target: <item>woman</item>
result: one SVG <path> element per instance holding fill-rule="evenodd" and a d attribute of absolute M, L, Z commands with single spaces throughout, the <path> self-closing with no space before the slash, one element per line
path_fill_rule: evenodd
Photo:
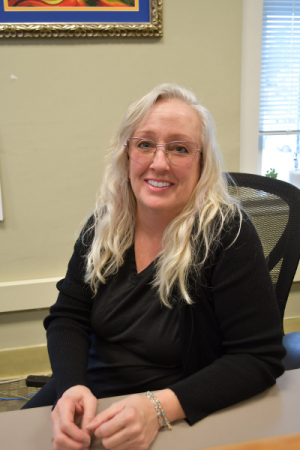
<path fill-rule="evenodd" d="M 54 376 L 50 383 L 29 403 L 27 407 L 57 403 L 51 415 L 55 449 L 88 449 L 91 431 L 101 438 L 105 448 L 117 450 L 148 448 L 162 425 L 185 418 L 191 425 L 211 413 L 257 394 L 275 383 L 275 379 L 284 372 L 280 361 L 284 355 L 281 324 L 274 293 L 259 239 L 251 223 L 228 193 L 219 151 L 215 141 L 210 114 L 199 103 L 192 92 L 172 84 L 162 84 L 129 107 L 110 148 L 110 159 L 93 216 L 85 226 L 76 244 L 65 279 L 58 283 L 59 297 L 45 321 L 49 353 Z M 123 394 L 130 395 L 95 417 L 97 404 L 95 399 Z M 82 414 L 81 430 L 74 424 Z M 158 391 L 147 395 L 135 393 L 148 391 Z"/>

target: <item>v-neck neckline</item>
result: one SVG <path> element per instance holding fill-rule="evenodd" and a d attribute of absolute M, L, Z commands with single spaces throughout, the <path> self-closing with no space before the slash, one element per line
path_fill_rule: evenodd
<path fill-rule="evenodd" d="M 155 259 L 146 267 L 141 271 L 137 273 L 136 261 L 135 256 L 134 244 L 128 249 L 129 255 L 130 271 L 131 277 L 131 281 L 135 284 L 142 279 L 147 275 L 149 271 L 152 271 L 154 263 L 155 263 Z"/>

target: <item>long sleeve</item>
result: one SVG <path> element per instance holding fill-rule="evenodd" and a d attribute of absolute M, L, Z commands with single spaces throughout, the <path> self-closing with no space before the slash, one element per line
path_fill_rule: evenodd
<path fill-rule="evenodd" d="M 181 307 L 180 328 L 185 371 L 185 379 L 170 387 L 176 394 L 186 414 L 188 423 L 192 424 L 213 412 L 251 397 L 272 386 L 284 370 L 280 361 L 286 353 L 282 344 L 283 333 L 280 316 L 273 288 L 259 239 L 250 220 L 246 218 L 243 222 L 238 238 L 232 243 L 238 229 L 237 223 L 231 230 L 224 231 L 222 241 L 213 261 L 206 271 L 206 277 L 194 288 L 194 305 Z"/>
<path fill-rule="evenodd" d="M 248 398 L 261 392 L 275 383 L 276 378 L 283 373 L 283 367 L 280 361 L 285 353 L 282 343 L 282 333 L 281 321 L 274 292 L 259 239 L 253 226 L 249 220 L 244 219 L 238 238 L 234 241 L 238 228 L 238 222 L 224 231 L 217 250 L 200 279 L 195 276 L 191 277 L 189 285 L 194 303 L 191 307 L 185 304 L 179 308 L 179 332 L 181 344 L 183 371 L 183 379 L 169 386 L 177 396 L 186 414 L 188 422 L 192 424 L 213 412 Z M 50 314 L 45 320 L 45 326 L 47 330 L 48 348 L 57 390 L 58 399 L 67 388 L 79 384 L 85 384 L 91 329 L 91 317 L 94 299 L 89 287 L 84 283 L 84 254 L 87 248 L 79 238 L 75 246 L 65 279 L 58 283 L 59 295 L 57 302 L 50 310 Z M 114 281 L 109 288 L 114 289 Z"/>
<path fill-rule="evenodd" d="M 91 329 L 90 324 L 90 319 L 93 303 L 92 298 L 92 294 L 88 286 L 84 282 L 83 278 L 84 274 L 84 253 L 85 247 L 82 243 L 82 239 L 80 237 L 75 245 L 73 254 L 69 263 L 66 277 L 57 284 L 59 295 L 57 301 L 50 309 L 50 315 L 45 319 L 44 324 L 47 331 L 47 336 L 48 350 L 56 386 L 58 399 L 65 390 L 72 386 L 85 383 Z"/>

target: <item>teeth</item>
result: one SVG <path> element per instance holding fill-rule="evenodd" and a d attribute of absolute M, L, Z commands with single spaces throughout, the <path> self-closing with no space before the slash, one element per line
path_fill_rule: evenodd
<path fill-rule="evenodd" d="M 165 182 L 159 182 L 151 180 L 147 180 L 148 184 L 149 184 L 155 187 L 167 187 L 171 185 L 171 183 Z"/>

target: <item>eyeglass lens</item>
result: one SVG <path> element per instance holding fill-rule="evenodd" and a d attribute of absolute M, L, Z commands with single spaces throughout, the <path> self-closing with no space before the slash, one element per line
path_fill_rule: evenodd
<path fill-rule="evenodd" d="M 194 158 L 197 152 L 197 144 L 192 142 L 180 141 L 169 142 L 164 145 L 157 144 L 153 141 L 134 137 L 128 139 L 128 152 L 131 159 L 137 163 L 144 164 L 151 161 L 154 157 L 156 150 L 160 147 L 164 147 L 166 155 L 169 161 L 173 164 L 179 166 L 184 166 L 189 164 Z"/>

